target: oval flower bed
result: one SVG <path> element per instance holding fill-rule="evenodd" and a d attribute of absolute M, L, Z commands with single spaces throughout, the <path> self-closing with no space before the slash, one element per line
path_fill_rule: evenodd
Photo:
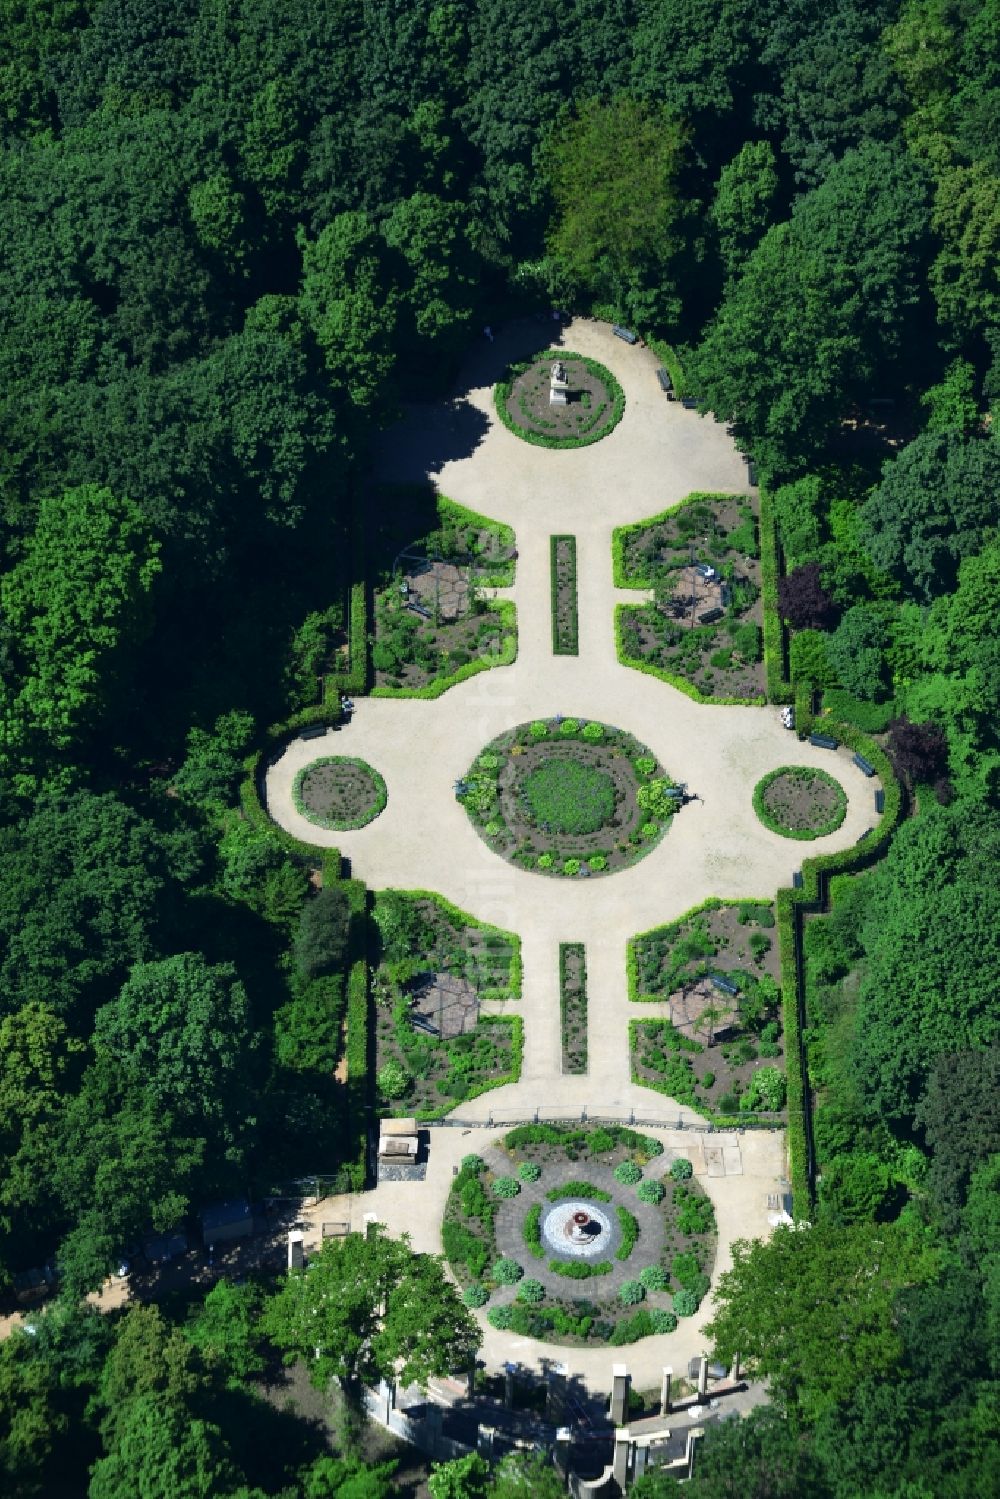
<path fill-rule="evenodd" d="M 305 766 L 295 777 L 292 792 L 295 809 L 317 826 L 337 831 L 361 828 L 367 825 L 384 810 L 387 800 L 385 781 L 375 769 L 362 760 L 349 757 L 322 757 Z"/>
<path fill-rule="evenodd" d="M 625 407 L 624 393 L 618 381 L 605 366 L 594 360 L 564 350 L 548 350 L 533 359 L 510 366 L 507 377 L 495 386 L 495 402 L 498 415 L 506 427 L 522 439 L 535 445 L 559 449 L 589 445 L 608 435 L 620 421 Z M 567 376 L 568 400 L 564 405 L 552 405 L 549 400 L 551 369 L 556 362 L 562 363 Z"/>
<path fill-rule="evenodd" d="M 628 733 L 594 722 L 558 718 L 519 725 L 490 742 L 455 789 L 478 832 L 495 852 L 521 867 L 550 875 L 586 877 L 616 872 L 644 857 L 662 838 L 679 803 L 674 784 L 654 755 Z"/>
<path fill-rule="evenodd" d="M 770 772 L 757 783 L 753 793 L 753 807 L 760 821 L 772 831 L 788 838 L 809 840 L 829 835 L 842 826 L 847 810 L 847 797 L 839 782 L 825 771 L 813 768 L 785 766 Z"/>
<path fill-rule="evenodd" d="M 563 1344 L 602 1343 L 618 1346 L 648 1335 L 674 1331 L 679 1317 L 693 1314 L 707 1290 L 715 1251 L 715 1221 L 711 1203 L 692 1176 L 691 1163 L 681 1157 L 665 1169 L 660 1142 L 621 1126 L 579 1128 L 525 1124 L 514 1129 L 480 1156 L 467 1155 L 451 1189 L 442 1229 L 443 1247 L 470 1307 L 483 1307 L 494 1328 Z"/>

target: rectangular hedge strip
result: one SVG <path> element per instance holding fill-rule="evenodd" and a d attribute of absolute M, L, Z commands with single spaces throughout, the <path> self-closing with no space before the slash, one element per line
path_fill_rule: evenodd
<path fill-rule="evenodd" d="M 554 655 L 579 655 L 577 581 L 576 536 L 561 534 L 550 536 L 550 600 L 552 651 Z M 558 596 L 558 566 L 560 550 L 569 554 L 572 595 L 568 618 L 560 619 Z"/>
<path fill-rule="evenodd" d="M 775 518 L 767 485 L 762 482 L 759 489 L 760 507 L 759 529 L 760 533 L 764 657 L 768 699 L 774 703 L 791 703 L 794 699 L 794 691 L 787 679 L 786 667 L 787 653 L 786 633 L 780 615 L 778 602 L 779 546 Z"/>

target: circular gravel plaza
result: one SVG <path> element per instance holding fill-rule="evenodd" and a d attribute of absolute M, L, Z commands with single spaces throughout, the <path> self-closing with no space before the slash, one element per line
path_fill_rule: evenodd
<path fill-rule="evenodd" d="M 792 839 L 809 840 L 829 835 L 843 824 L 847 811 L 847 798 L 841 784 L 824 770 L 802 766 L 785 766 L 773 770 L 758 782 L 753 793 L 753 805 L 759 819 L 772 831 Z"/>
<path fill-rule="evenodd" d="M 551 448 L 569 448 L 587 446 L 608 435 L 620 421 L 625 405 L 624 393 L 615 376 L 598 361 L 565 350 L 548 350 L 533 359 L 510 366 L 507 378 L 496 385 L 495 398 L 497 413 L 507 428 L 527 442 Z M 550 398 L 554 369 L 559 372 L 559 386 L 566 399 L 555 404 Z"/>
<path fill-rule="evenodd" d="M 384 810 L 388 798 L 383 777 L 365 761 L 349 757 L 322 757 L 311 762 L 299 771 L 293 783 L 293 798 L 297 811 L 319 827 L 334 830 L 358 829 L 367 825 Z"/>
<path fill-rule="evenodd" d="M 450 1191 L 442 1231 L 443 1247 L 469 1306 L 484 1309 L 489 1323 L 498 1330 L 560 1343 L 619 1345 L 676 1329 L 679 1319 L 694 1314 L 708 1289 L 717 1246 L 714 1211 L 685 1157 L 665 1154 L 659 1141 L 622 1126 L 567 1127 L 523 1124 L 489 1145 L 481 1155 L 466 1155 Z"/>
<path fill-rule="evenodd" d="M 598 722 L 558 717 L 522 724 L 498 736 L 485 747 L 456 788 L 456 794 L 482 838 L 495 853 L 522 868 L 551 876 L 585 878 L 613 873 L 644 858 L 666 834 L 682 795 L 654 754 L 628 733 Z"/>

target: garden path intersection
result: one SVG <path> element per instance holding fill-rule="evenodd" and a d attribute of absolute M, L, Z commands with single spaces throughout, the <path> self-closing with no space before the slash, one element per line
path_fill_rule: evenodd
<path fill-rule="evenodd" d="M 267 809 L 281 826 L 306 843 L 339 847 L 369 887 L 436 891 L 478 919 L 518 933 L 522 941 L 524 1054 L 520 1081 L 459 1105 L 457 1112 L 469 1121 L 577 1114 L 619 1118 L 635 1115 L 698 1126 L 701 1116 L 631 1082 L 628 1021 L 665 1013 L 665 1007 L 629 1003 L 625 946 L 630 935 L 671 921 L 710 896 L 768 898 L 789 882 L 806 849 L 762 827 L 752 808 L 753 785 L 767 772 L 789 761 L 825 769 L 840 781 L 848 797 L 847 816 L 838 831 L 805 846 L 811 855 L 853 845 L 874 820 L 871 785 L 848 759 L 797 741 L 783 728 L 777 708 L 696 704 L 673 687 L 618 663 L 614 627 L 615 605 L 643 597 L 612 585 L 612 530 L 675 505 L 693 491 L 747 493 L 746 467 L 722 426 L 663 398 L 650 351 L 622 346 L 606 326 L 578 320 L 563 331 L 561 344 L 610 367 L 626 392 L 625 416 L 610 435 L 589 447 L 553 451 L 524 443 L 501 424 L 493 411 L 492 383 L 500 371 L 484 366 L 460 400 L 412 415 L 385 435 L 378 478 L 391 481 L 432 479 L 452 500 L 514 527 L 517 547 L 516 584 L 500 593 L 517 607 L 518 653 L 515 665 L 483 671 L 432 700 L 360 698 L 347 731 L 292 743 L 266 773 Z M 489 740 L 517 724 L 561 715 L 600 721 L 630 732 L 700 799 L 684 806 L 657 847 L 637 864 L 606 877 L 562 879 L 516 868 L 489 851 L 455 795 L 454 786 Z M 320 754 L 361 757 L 384 776 L 389 801 L 381 817 L 357 832 L 325 832 L 296 811 L 291 790 L 297 772 Z M 586 943 L 589 1073 L 576 1076 L 562 1074 L 558 945 L 572 940 Z M 577 536 L 579 656 L 554 656 L 551 649 L 549 537 L 556 532 Z M 781 1174 L 781 1154 L 774 1136 L 753 1153 L 773 1171 L 769 1186 L 760 1180 L 739 1224 L 720 1214 L 720 1266 L 728 1257 L 727 1237 L 767 1233 L 766 1195 Z M 454 450 L 455 424 L 470 425 L 470 406 L 488 423 L 482 439 L 469 455 L 441 461 L 435 454 Z M 514 328 L 488 354 L 522 358 L 523 331 Z M 380 1210 L 381 1188 L 365 1200 L 395 1232 L 407 1224 Z M 418 1216 L 430 1215 L 432 1204 L 422 1195 Z M 582 1370 L 596 1355 L 572 1359 Z M 460 1131 L 438 1130 L 436 1143 Z"/>

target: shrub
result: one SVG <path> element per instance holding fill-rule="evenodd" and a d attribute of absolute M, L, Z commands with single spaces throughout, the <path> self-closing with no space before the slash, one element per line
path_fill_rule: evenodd
<path fill-rule="evenodd" d="M 666 1273 L 660 1266 L 650 1265 L 643 1268 L 640 1273 L 639 1278 L 646 1290 L 652 1292 L 664 1291 L 668 1288 L 669 1278 Z"/>
<path fill-rule="evenodd" d="M 618 1295 L 623 1305 L 636 1305 L 645 1299 L 646 1289 L 640 1280 L 629 1280 L 622 1283 Z"/>
<path fill-rule="evenodd" d="M 488 1247 L 485 1242 L 460 1224 L 446 1220 L 442 1227 L 442 1242 L 446 1258 L 454 1264 L 465 1264 L 471 1275 L 478 1277 L 485 1273 L 489 1256 Z"/>
<path fill-rule="evenodd" d="M 589 857 L 587 861 L 589 868 L 595 872 L 602 872 L 608 867 L 608 859 L 604 855 L 596 854 Z"/>
<path fill-rule="evenodd" d="M 599 741 L 603 738 L 604 732 L 604 728 L 602 724 L 594 722 L 590 722 L 583 727 L 582 732 L 582 737 L 589 742 L 594 743 Z"/>
<path fill-rule="evenodd" d="M 386 1099 L 397 1099 L 403 1097 L 409 1089 L 412 1083 L 412 1077 L 398 1061 L 390 1058 L 379 1070 L 377 1074 L 377 1084 L 380 1092 Z"/>
<path fill-rule="evenodd" d="M 622 1318 L 614 1328 L 608 1341 L 611 1346 L 617 1347 L 632 1343 L 650 1334 L 653 1330 L 652 1321 L 649 1313 L 644 1307 L 630 1317 Z"/>
<path fill-rule="evenodd" d="M 658 1205 L 663 1199 L 665 1195 L 665 1189 L 661 1181 L 645 1180 L 638 1185 L 637 1196 L 640 1201 L 653 1205 Z"/>
<path fill-rule="evenodd" d="M 757 1069 L 752 1076 L 749 1086 L 741 1101 L 741 1108 L 749 1110 L 760 1108 L 764 1110 L 777 1112 L 784 1107 L 786 1096 L 786 1084 L 785 1075 L 777 1067 L 765 1066 Z"/>
<path fill-rule="evenodd" d="M 523 1269 L 519 1263 L 510 1258 L 503 1257 L 494 1262 L 492 1279 L 500 1285 L 512 1285 L 518 1282 L 523 1276 Z"/>
<path fill-rule="evenodd" d="M 530 726 L 530 733 L 532 737 L 539 740 L 547 737 L 549 731 L 547 723 L 540 721 L 533 721 Z"/>
<path fill-rule="evenodd" d="M 690 1160 L 683 1158 L 678 1158 L 670 1165 L 670 1176 L 676 1182 L 686 1181 L 692 1177 L 693 1173 L 693 1166 Z"/>
<path fill-rule="evenodd" d="M 305 978 L 315 978 L 342 970 L 347 949 L 351 911 L 348 894 L 340 883 L 323 887 L 318 893 L 307 900 L 302 908 L 293 948 L 293 956 L 297 971 Z"/>
<path fill-rule="evenodd" d="M 652 1309 L 649 1314 L 653 1333 L 658 1334 L 668 1334 L 674 1332 L 677 1326 L 677 1316 L 672 1312 L 662 1309 Z"/>
<path fill-rule="evenodd" d="M 573 737 L 579 730 L 579 724 L 575 719 L 567 718 L 560 724 L 559 729 L 560 734 L 565 737 Z"/>
<path fill-rule="evenodd" d="M 525 1161 L 521 1163 L 518 1167 L 517 1175 L 524 1182 L 529 1183 L 537 1181 L 541 1175 L 541 1167 L 534 1163 Z"/>
<path fill-rule="evenodd" d="M 574 1279 L 583 1279 L 610 1274 L 613 1268 L 611 1261 L 589 1262 L 580 1260 L 568 1261 L 550 1260 L 548 1268 L 552 1272 L 565 1278 Z"/>
<path fill-rule="evenodd" d="M 490 1293 L 486 1287 L 477 1282 L 466 1289 L 463 1295 L 464 1304 L 471 1308 L 480 1308 L 489 1300 Z"/>
<path fill-rule="evenodd" d="M 503 1176 L 495 1179 L 492 1188 L 494 1195 L 502 1199 L 511 1199 L 517 1196 L 521 1189 L 520 1184 L 515 1177 Z"/>
<path fill-rule="evenodd" d="M 549 1190 L 546 1194 L 547 1200 L 553 1203 L 573 1197 L 583 1197 L 603 1202 L 610 1202 L 611 1194 L 584 1180 L 572 1180 Z"/>
<path fill-rule="evenodd" d="M 538 1279 L 526 1278 L 520 1282 L 517 1292 L 517 1300 L 527 1304 L 538 1304 L 544 1299 L 545 1291 L 543 1284 Z"/>
<path fill-rule="evenodd" d="M 602 1154 L 613 1150 L 618 1142 L 615 1134 L 607 1128 L 599 1127 L 591 1131 L 586 1141 L 588 1152 L 592 1155 Z"/>
<path fill-rule="evenodd" d="M 502 830 L 502 825 L 499 821 L 492 820 L 485 825 L 484 830 L 487 837 L 496 837 Z"/>
<path fill-rule="evenodd" d="M 522 1226 L 522 1236 L 529 1253 L 535 1258 L 544 1258 L 545 1251 L 542 1245 L 540 1228 L 541 1212 L 541 1204 L 537 1203 L 531 1206 L 525 1216 Z"/>
<path fill-rule="evenodd" d="M 616 1258 L 620 1261 L 626 1260 L 630 1255 L 634 1247 L 639 1234 L 639 1226 L 637 1220 L 626 1208 L 620 1206 L 615 1209 L 622 1236 L 622 1242 L 616 1253 Z"/>
<path fill-rule="evenodd" d="M 461 1169 L 463 1173 L 468 1172 L 478 1174 L 482 1172 L 485 1168 L 485 1163 L 481 1157 L 475 1154 L 468 1154 L 462 1158 L 461 1165 Z"/>
<path fill-rule="evenodd" d="M 656 767 L 656 762 L 654 758 L 647 756 L 638 756 L 634 762 L 634 768 L 639 775 L 646 776 L 652 775 Z"/>
<path fill-rule="evenodd" d="M 614 1178 L 623 1185 L 636 1185 L 642 1178 L 642 1169 L 633 1161 L 628 1160 L 619 1164 L 614 1170 Z"/>
<path fill-rule="evenodd" d="M 701 1078 L 701 1086 L 705 1089 L 711 1088 L 715 1082 L 715 1074 L 710 1071 L 706 1071 Z"/>
<path fill-rule="evenodd" d="M 739 1099 L 737 1094 L 731 1091 L 727 1091 L 721 1095 L 718 1101 L 719 1112 L 725 1115 L 733 1115 L 738 1111 L 739 1105 Z"/>
<path fill-rule="evenodd" d="M 547 869 L 553 867 L 554 863 L 554 856 L 549 853 L 543 853 L 538 858 L 537 864 L 539 868 Z"/>
<path fill-rule="evenodd" d="M 510 1330 L 514 1317 L 515 1309 L 509 1305 L 491 1307 L 487 1313 L 487 1320 L 496 1330 Z"/>
<path fill-rule="evenodd" d="M 581 861 L 577 858 L 569 858 L 564 861 L 563 868 L 563 873 L 570 876 L 577 875 L 581 866 Z"/>
<path fill-rule="evenodd" d="M 642 824 L 640 831 L 643 837 L 650 839 L 656 836 L 659 831 L 659 824 L 654 821 L 648 821 Z"/>
<path fill-rule="evenodd" d="M 677 1317 L 685 1317 L 693 1315 L 698 1309 L 698 1299 L 693 1292 L 683 1289 L 673 1294 L 672 1300 L 673 1310 Z"/>
<path fill-rule="evenodd" d="M 682 1234 L 690 1236 L 709 1232 L 714 1225 L 714 1211 L 711 1203 L 707 1198 L 696 1195 L 684 1186 L 677 1186 L 673 1194 L 673 1202 L 678 1211 L 677 1216 L 677 1227 Z"/>

